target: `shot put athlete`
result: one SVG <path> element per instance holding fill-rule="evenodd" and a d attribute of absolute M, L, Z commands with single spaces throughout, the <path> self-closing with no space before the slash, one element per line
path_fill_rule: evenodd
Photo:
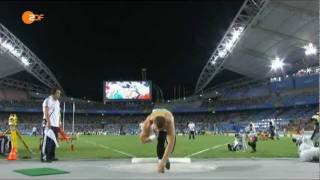
<path fill-rule="evenodd" d="M 171 169 L 170 168 L 169 156 L 170 156 L 174 149 L 176 139 L 175 134 L 174 118 L 171 112 L 165 109 L 154 109 L 152 113 L 148 116 L 144 122 L 140 123 L 141 130 L 140 139 L 142 143 L 148 143 L 155 139 L 157 137 L 158 142 L 157 143 L 157 155 L 159 160 L 158 171 L 160 173 L 164 173 L 166 167 L 167 170 Z M 167 145 L 165 148 L 165 143 L 167 140 Z"/>

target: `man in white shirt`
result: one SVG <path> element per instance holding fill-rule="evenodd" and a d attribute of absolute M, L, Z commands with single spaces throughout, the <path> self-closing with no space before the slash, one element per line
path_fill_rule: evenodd
<path fill-rule="evenodd" d="M 44 116 L 43 117 L 46 122 L 46 127 L 44 128 L 52 129 L 55 135 L 56 139 L 58 139 L 58 134 L 61 123 L 60 104 L 59 100 L 61 93 L 61 91 L 57 88 L 53 88 L 51 91 L 51 95 L 44 100 L 43 105 L 43 112 Z M 42 151 L 41 156 L 41 161 L 44 162 L 48 162 L 55 161 L 59 160 L 55 157 L 55 150 L 56 146 L 54 141 L 52 139 L 48 138 L 44 138 L 43 146 L 44 151 Z"/>
<path fill-rule="evenodd" d="M 191 139 L 191 135 L 194 140 L 195 138 L 195 123 L 191 122 L 188 124 L 189 132 L 189 140 Z"/>

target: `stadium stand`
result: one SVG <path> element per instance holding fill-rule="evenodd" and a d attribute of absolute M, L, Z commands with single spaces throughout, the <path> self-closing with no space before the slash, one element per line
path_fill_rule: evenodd
<path fill-rule="evenodd" d="M 84 134 L 119 135 L 136 134 L 140 131 L 138 125 L 153 108 L 167 108 L 175 113 L 175 117 L 177 133 L 184 134 L 187 132 L 187 123 L 191 121 L 196 122 L 197 132 L 201 134 L 205 132 L 217 133 L 236 132 L 243 128 L 251 122 L 255 123 L 258 129 L 262 130 L 266 128 L 269 121 L 274 120 L 278 124 L 280 129 L 286 128 L 290 122 L 299 121 L 304 122 L 319 110 L 319 84 L 318 80 L 319 74 L 319 68 L 313 68 L 312 71 L 300 70 L 297 72 L 281 77 L 274 77 L 268 80 L 241 86 L 228 88 L 226 85 L 223 90 L 212 90 L 219 91 L 219 96 L 210 98 L 206 97 L 200 97 L 190 101 L 186 100 L 163 103 L 153 103 L 148 101 L 118 102 L 108 102 L 105 104 L 86 100 L 72 99 L 64 97 L 61 101 L 61 105 L 66 102 L 65 129 L 68 133 L 72 132 L 72 102 L 76 104 L 74 131 Z M 0 126 L 1 130 L 8 128 L 7 121 L 9 114 L 13 112 L 18 113 L 20 130 L 25 134 L 31 134 L 32 127 L 37 127 L 39 135 L 41 133 L 42 111 L 42 101 L 45 95 L 34 94 L 19 90 L 9 89 L 0 89 Z"/>

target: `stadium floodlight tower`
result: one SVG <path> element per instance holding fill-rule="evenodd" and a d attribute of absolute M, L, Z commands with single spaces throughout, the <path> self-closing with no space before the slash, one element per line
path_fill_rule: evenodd
<path fill-rule="evenodd" d="M 0 55 L 6 55 L 10 57 L 10 59 L 11 59 L 15 61 L 23 67 L 23 70 L 25 70 L 36 78 L 45 85 L 50 88 L 54 87 L 58 87 L 60 88 L 62 92 L 64 92 L 62 88 L 62 87 L 53 74 L 45 64 L 28 48 L 14 35 L 5 27 L 0 23 Z"/>
<path fill-rule="evenodd" d="M 206 87 L 216 74 L 220 72 L 224 63 L 227 58 L 232 52 L 237 43 L 246 30 L 252 23 L 254 18 L 264 9 L 266 5 L 269 1 L 267 0 L 246 0 L 241 7 L 236 16 L 233 20 L 227 31 L 220 42 L 215 50 L 210 57 L 208 61 L 202 71 L 198 79 L 195 90 L 195 93 L 199 93 L 201 91 Z"/>

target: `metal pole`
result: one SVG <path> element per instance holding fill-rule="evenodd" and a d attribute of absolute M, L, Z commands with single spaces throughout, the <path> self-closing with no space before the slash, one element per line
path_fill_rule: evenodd
<path fill-rule="evenodd" d="M 64 101 L 63 112 L 63 121 L 62 125 L 63 127 L 62 128 L 64 132 L 65 117 L 65 103 Z"/>
<path fill-rule="evenodd" d="M 72 134 L 74 134 L 74 121 L 75 107 L 75 102 L 73 102 L 73 114 L 72 127 Z"/>
<path fill-rule="evenodd" d="M 147 79 L 147 77 L 146 73 L 147 69 L 146 68 L 142 68 L 141 73 L 142 71 L 142 81 L 146 81 Z"/>
<path fill-rule="evenodd" d="M 179 101 L 181 96 L 180 95 L 180 93 L 181 85 L 179 85 L 178 88 L 178 97 Z"/>

